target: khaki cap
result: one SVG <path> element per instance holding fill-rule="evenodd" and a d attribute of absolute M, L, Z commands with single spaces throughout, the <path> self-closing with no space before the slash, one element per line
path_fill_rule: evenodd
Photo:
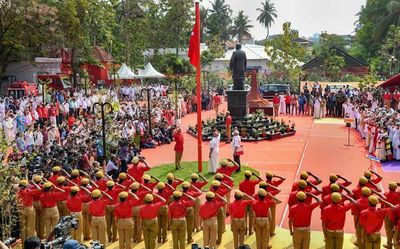
<path fill-rule="evenodd" d="M 368 197 L 369 203 L 374 206 L 375 206 L 379 203 L 379 199 L 375 196 L 372 196 L 372 195 Z"/>
<path fill-rule="evenodd" d="M 299 201 L 305 200 L 307 196 L 306 196 L 305 192 L 301 191 L 299 191 L 296 195 L 297 200 L 301 200 Z"/>
<path fill-rule="evenodd" d="M 171 172 L 167 174 L 167 179 L 171 181 L 174 180 L 175 177 L 173 173 L 172 174 Z"/>
<path fill-rule="evenodd" d="M 61 176 L 59 177 L 58 177 L 56 181 L 58 182 L 56 183 L 64 183 L 65 181 L 65 177 Z"/>
<path fill-rule="evenodd" d="M 100 171 L 100 170 L 96 172 L 96 177 L 100 178 L 104 177 L 104 175 L 103 171 Z"/>
<path fill-rule="evenodd" d="M 144 179 L 142 180 L 150 181 L 151 180 L 151 176 L 147 174 L 144 174 L 142 178 Z"/>
<path fill-rule="evenodd" d="M 212 180 L 211 186 L 215 187 L 219 187 L 221 185 L 220 181 L 216 180 L 214 180 L 213 182 Z"/>
<path fill-rule="evenodd" d="M 19 183 L 20 186 L 24 186 L 24 187 L 28 186 L 28 180 L 24 179 L 22 180 L 20 180 Z"/>
<path fill-rule="evenodd" d="M 80 188 L 76 186 L 72 186 L 74 187 L 71 187 L 71 192 L 79 192 L 80 190 Z"/>
<path fill-rule="evenodd" d="M 43 187 L 45 188 L 49 188 L 53 186 L 53 183 L 51 182 L 48 182 L 44 183 Z"/>
<path fill-rule="evenodd" d="M 215 179 L 218 180 L 222 180 L 224 177 L 221 173 L 217 173 L 215 176 Z"/>
<path fill-rule="evenodd" d="M 338 184 L 331 184 L 330 186 L 330 190 L 333 192 L 337 192 L 341 189 L 340 188 Z"/>
<path fill-rule="evenodd" d="M 251 176 L 252 174 L 253 173 L 249 170 L 246 170 L 244 173 L 245 176 Z"/>
<path fill-rule="evenodd" d="M 42 180 L 42 176 L 40 175 L 34 175 L 33 177 L 33 181 L 36 183 L 38 183 Z"/>
<path fill-rule="evenodd" d="M 81 180 L 81 184 L 89 184 L 89 182 L 90 182 L 88 178 L 82 178 Z"/>
<path fill-rule="evenodd" d="M 222 159 L 224 160 L 221 160 L 221 165 L 223 166 L 227 166 L 228 162 L 226 159 Z"/>
<path fill-rule="evenodd" d="M 122 172 L 121 172 L 118 177 L 119 179 L 124 180 L 128 177 L 127 176 L 126 173 Z"/>
<path fill-rule="evenodd" d="M 372 177 L 372 173 L 371 172 L 367 170 L 367 171 L 364 172 L 364 177 L 368 178 Z"/>
<path fill-rule="evenodd" d="M 133 182 L 130 186 L 131 189 L 135 190 L 139 189 L 140 185 L 138 182 Z"/>
<path fill-rule="evenodd" d="M 114 181 L 109 180 L 109 181 L 106 182 L 106 186 L 110 187 L 115 185 Z"/>
<path fill-rule="evenodd" d="M 191 179 L 198 179 L 199 176 L 197 175 L 199 174 L 193 173 L 191 175 Z"/>
<path fill-rule="evenodd" d="M 306 180 L 309 176 L 307 172 L 305 171 L 304 171 L 300 174 L 300 178 L 304 180 Z"/>
<path fill-rule="evenodd" d="M 154 196 L 151 194 L 146 194 L 144 200 L 147 202 L 152 202 L 154 200 Z"/>
<path fill-rule="evenodd" d="M 96 190 L 93 190 L 91 194 L 93 198 L 96 198 L 101 196 L 101 191 L 98 189 L 94 189 Z"/>
<path fill-rule="evenodd" d="M 139 157 L 135 156 L 135 158 L 134 156 L 131 162 L 134 164 L 140 163 L 138 162 L 140 161 Z"/>
<path fill-rule="evenodd" d="M 363 187 L 362 190 L 361 189 L 363 195 L 366 196 L 370 196 L 372 192 L 371 193 L 371 189 L 367 187 Z"/>
<path fill-rule="evenodd" d="M 236 190 L 235 192 L 235 196 L 239 198 L 242 198 L 243 196 L 243 192 L 239 190 Z"/>
<path fill-rule="evenodd" d="M 260 183 L 259 181 L 259 187 L 267 187 L 268 185 L 265 181 L 261 181 Z"/>
<path fill-rule="evenodd" d="M 307 187 L 307 182 L 304 180 L 299 180 L 298 185 L 299 188 L 303 189 Z"/>
<path fill-rule="evenodd" d="M 393 181 L 389 182 L 389 189 L 392 190 L 396 190 L 397 188 L 397 183 Z"/>
<path fill-rule="evenodd" d="M 182 187 L 185 188 L 190 188 L 191 184 L 188 182 L 186 181 L 182 183 Z"/>
<path fill-rule="evenodd" d="M 259 189 L 258 192 L 259 197 L 260 196 L 264 196 L 264 198 L 267 194 L 267 192 L 263 189 Z"/>
<path fill-rule="evenodd" d="M 338 180 L 338 176 L 335 174 L 331 174 L 329 178 L 330 181 L 332 182 L 336 182 Z"/>
<path fill-rule="evenodd" d="M 78 169 L 75 169 L 71 171 L 71 176 L 79 176 L 79 172 L 80 173 Z"/>
<path fill-rule="evenodd" d="M 59 166 L 54 166 L 52 169 L 53 172 L 60 172 L 61 171 L 61 167 Z"/>
<path fill-rule="evenodd" d="M 173 194 L 174 197 L 181 197 L 182 196 L 182 192 L 180 191 L 174 191 Z"/>
<path fill-rule="evenodd" d="M 158 182 L 157 187 L 156 185 L 157 189 L 164 189 L 165 187 L 165 183 L 163 182 Z"/>
<path fill-rule="evenodd" d="M 125 191 L 123 191 L 119 193 L 118 196 L 120 199 L 126 199 L 128 197 L 128 193 Z"/>
<path fill-rule="evenodd" d="M 209 198 L 215 198 L 215 193 L 214 193 L 210 191 L 206 193 L 206 197 Z"/>
<path fill-rule="evenodd" d="M 360 177 L 359 179 L 359 183 L 363 185 L 365 185 L 368 181 L 369 180 L 365 177 Z"/>
<path fill-rule="evenodd" d="M 340 193 L 335 192 L 331 194 L 331 198 L 332 202 L 337 203 L 339 203 L 342 199 L 342 197 Z"/>
<path fill-rule="evenodd" d="M 273 177 L 273 173 L 269 171 L 266 172 L 266 177 L 269 178 Z"/>

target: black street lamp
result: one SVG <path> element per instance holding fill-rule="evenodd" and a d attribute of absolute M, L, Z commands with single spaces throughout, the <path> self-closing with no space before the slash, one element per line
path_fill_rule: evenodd
<path fill-rule="evenodd" d="M 151 117 L 151 101 L 150 103 L 151 95 L 150 97 L 152 91 L 153 95 L 157 94 L 156 93 L 155 89 L 151 87 L 146 87 L 141 90 L 141 96 L 144 97 L 144 92 L 148 93 L 147 94 L 147 107 L 148 115 L 149 131 L 151 136 L 154 134 L 152 134 Z"/>
<path fill-rule="evenodd" d="M 40 85 L 42 90 L 42 101 L 44 105 L 45 103 L 45 86 L 47 83 L 46 81 L 38 79 L 38 85 Z"/>
<path fill-rule="evenodd" d="M 110 111 L 109 113 L 112 113 L 113 109 L 112 105 L 108 102 L 96 102 L 95 104 L 94 102 L 92 109 L 93 107 L 93 112 L 95 112 L 95 107 L 98 106 L 101 108 L 102 129 L 102 138 L 104 158 L 106 158 L 106 138 L 105 125 L 106 127 L 105 118 L 105 107 L 109 105 Z"/>
<path fill-rule="evenodd" d="M 84 90 L 85 96 L 89 95 L 87 93 L 87 79 L 91 77 L 87 75 L 83 76 L 84 78 Z"/>

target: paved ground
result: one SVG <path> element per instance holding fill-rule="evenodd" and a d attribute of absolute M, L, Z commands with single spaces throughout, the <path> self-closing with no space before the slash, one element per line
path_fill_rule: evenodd
<path fill-rule="evenodd" d="M 355 183 L 350 187 L 354 187 L 358 177 L 362 175 L 363 171 L 372 165 L 367 159 L 363 145 L 364 141 L 360 139 L 356 132 L 350 131 L 351 145 L 346 147 L 348 131 L 344 126 L 343 121 L 339 119 L 327 119 L 315 121 L 309 117 L 294 117 L 286 116 L 282 119 L 295 121 L 297 132 L 295 136 L 273 141 L 266 141 L 255 143 L 244 143 L 245 154 L 242 158 L 243 163 L 255 168 L 263 174 L 269 170 L 288 178 L 282 186 L 282 192 L 277 196 L 284 202 L 277 208 L 277 225 L 282 228 L 278 230 L 277 235 L 271 242 L 274 248 L 290 248 L 291 242 L 287 228 L 287 198 L 292 184 L 298 177 L 299 172 L 304 170 L 311 171 L 320 176 L 326 183 L 330 173 L 343 174 Z M 151 166 L 155 166 L 174 161 L 173 144 L 142 151 Z M 312 225 L 312 248 L 323 248 L 323 242 L 320 219 L 320 210 L 315 210 Z M 197 143 L 196 139 L 185 133 L 185 149 L 183 157 L 183 161 L 197 161 Z M 353 248 L 352 243 L 354 230 L 352 216 L 348 214 L 345 230 L 346 234 L 344 248 Z M 388 182 L 399 177 L 400 173 L 396 172 L 383 172 L 379 164 L 371 166 L 385 177 L 382 184 L 385 188 Z M 190 114 L 182 119 L 182 127 L 185 131 L 189 124 L 194 125 L 196 121 L 196 114 Z M 221 143 L 220 152 L 220 158 L 231 157 L 231 150 L 229 144 Z M 224 235 L 224 240 L 220 248 L 232 248 L 232 237 L 229 229 Z M 208 160 L 208 142 L 203 142 L 203 161 Z M 246 238 L 246 243 L 255 249 L 255 235 Z M 202 113 L 204 119 L 216 115 L 211 111 Z M 194 238 L 196 242 L 201 244 L 202 234 L 198 233 Z M 158 248 L 172 248 L 170 241 Z M 145 248 L 142 243 L 133 248 Z M 109 247 L 118 248 L 117 243 Z"/>

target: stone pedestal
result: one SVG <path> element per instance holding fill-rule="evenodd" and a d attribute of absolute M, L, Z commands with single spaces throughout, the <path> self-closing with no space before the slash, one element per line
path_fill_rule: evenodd
<path fill-rule="evenodd" d="M 247 97 L 248 92 L 244 90 L 230 90 L 232 91 L 227 91 L 228 106 L 228 110 L 229 110 L 231 115 L 235 118 L 241 118 L 248 114 L 249 112 L 249 108 L 248 104 Z"/>

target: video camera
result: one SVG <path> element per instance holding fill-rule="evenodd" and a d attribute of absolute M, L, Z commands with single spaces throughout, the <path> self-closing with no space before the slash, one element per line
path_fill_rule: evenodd
<path fill-rule="evenodd" d="M 44 248 L 62 248 L 64 242 L 70 239 L 71 239 L 70 231 L 71 229 L 75 229 L 79 226 L 78 221 L 75 216 L 76 215 L 69 215 L 71 216 L 66 216 L 62 217 L 58 224 L 55 227 L 53 232 L 54 234 L 54 239 L 51 241 L 47 242 L 44 244 Z"/>

